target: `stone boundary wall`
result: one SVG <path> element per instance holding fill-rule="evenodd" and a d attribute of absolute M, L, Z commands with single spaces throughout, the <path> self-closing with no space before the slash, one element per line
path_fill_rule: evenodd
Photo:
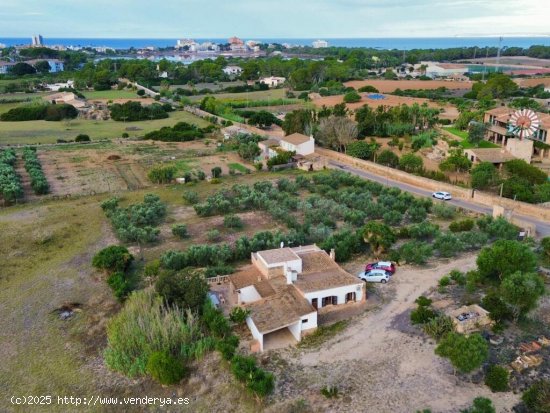
<path fill-rule="evenodd" d="M 495 205 L 499 205 L 511 211 L 515 214 L 531 216 L 537 219 L 542 219 L 550 221 L 550 208 L 500 197 L 477 190 L 473 191 L 472 197 L 472 190 L 414 175 L 399 170 L 356 158 L 334 151 L 322 148 L 316 147 L 316 153 L 326 157 L 383 177 L 387 176 L 391 179 L 396 181 L 414 186 L 425 190 L 434 191 L 446 191 L 452 193 L 454 198 L 469 200 L 491 208 Z"/>

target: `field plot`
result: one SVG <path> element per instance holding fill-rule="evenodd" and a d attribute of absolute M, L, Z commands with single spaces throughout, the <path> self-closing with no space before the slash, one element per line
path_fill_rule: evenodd
<path fill-rule="evenodd" d="M 442 87 L 449 89 L 464 89 L 468 90 L 472 88 L 473 82 L 454 81 L 436 80 L 428 80 L 424 81 L 420 80 L 391 80 L 374 79 L 370 80 L 365 80 L 351 81 L 344 83 L 347 86 L 357 89 L 369 85 L 375 87 L 380 93 L 392 93 L 398 88 L 402 90 L 411 89 L 436 89 Z"/>
<path fill-rule="evenodd" d="M 178 122 L 186 122 L 195 124 L 201 127 L 208 126 L 208 122 L 194 115 L 184 111 L 177 111 L 169 113 L 169 118 L 134 122 L 117 122 L 112 120 L 102 121 L 79 119 L 69 121 L 57 122 L 38 121 L 16 122 L 0 122 L 0 145 L 7 144 L 28 144 L 55 143 L 57 139 L 72 140 L 79 134 L 88 134 L 92 140 L 120 138 L 123 133 L 127 133 L 131 137 L 137 137 L 142 136 L 151 131 L 166 126 L 172 126 Z"/>
<path fill-rule="evenodd" d="M 235 100 L 244 101 L 248 100 L 250 101 L 259 100 L 276 99 L 280 99 L 285 98 L 286 89 L 269 89 L 271 90 L 236 93 L 226 93 L 203 95 L 198 95 L 189 97 L 191 101 L 198 101 L 202 100 L 205 96 L 212 96 L 217 99 L 224 100 Z"/>
<path fill-rule="evenodd" d="M 98 91 L 87 91 L 83 92 L 83 94 L 87 100 L 104 99 L 112 100 L 119 99 L 128 99 L 139 98 L 136 91 L 127 89 L 123 90 L 119 90 L 111 89 L 112 90 Z"/>

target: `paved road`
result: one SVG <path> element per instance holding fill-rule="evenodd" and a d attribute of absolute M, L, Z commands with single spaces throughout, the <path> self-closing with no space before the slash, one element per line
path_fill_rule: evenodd
<path fill-rule="evenodd" d="M 343 170 L 353 174 L 382 184 L 388 186 L 396 187 L 416 195 L 430 197 L 432 196 L 432 192 L 404 183 L 399 182 L 386 177 L 375 174 L 356 168 L 335 160 L 329 160 L 328 163 L 330 167 Z M 481 205 L 473 202 L 460 199 L 454 199 L 446 202 L 461 208 L 479 213 L 488 214 L 492 214 L 492 208 Z M 537 231 L 537 236 L 543 237 L 550 236 L 550 222 L 534 219 L 533 217 L 516 214 L 514 214 L 515 217 L 532 224 L 536 225 Z"/>

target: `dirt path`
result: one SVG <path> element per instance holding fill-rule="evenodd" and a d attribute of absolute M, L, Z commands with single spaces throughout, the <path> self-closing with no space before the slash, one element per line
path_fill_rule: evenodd
<path fill-rule="evenodd" d="M 407 266 L 401 267 L 388 285 L 380 287 L 394 296 L 378 310 L 371 313 L 350 326 L 346 331 L 326 344 L 318 351 L 302 353 L 296 361 L 302 369 L 329 372 L 326 380 L 348 388 L 354 405 L 369 406 L 368 411 L 385 412 L 409 412 L 429 408 L 434 412 L 454 412 L 470 404 L 475 397 L 482 396 L 491 398 L 497 407 L 497 412 L 508 412 L 517 401 L 517 396 L 510 393 L 500 394 L 496 397 L 483 385 L 459 382 L 453 374 L 450 364 L 434 354 L 435 343 L 419 333 L 410 326 L 409 314 L 417 297 L 436 285 L 438 280 L 453 269 L 468 270 L 475 268 L 475 255 L 469 255 L 447 263 L 421 268 Z"/>

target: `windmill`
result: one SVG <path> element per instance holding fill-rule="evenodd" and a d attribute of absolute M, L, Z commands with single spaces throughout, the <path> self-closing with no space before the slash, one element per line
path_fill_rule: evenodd
<path fill-rule="evenodd" d="M 534 111 L 530 109 L 520 109 L 515 112 L 511 115 L 510 122 L 510 131 L 517 137 L 521 140 L 533 136 L 538 129 L 540 125 L 540 121 L 538 117 Z"/>

